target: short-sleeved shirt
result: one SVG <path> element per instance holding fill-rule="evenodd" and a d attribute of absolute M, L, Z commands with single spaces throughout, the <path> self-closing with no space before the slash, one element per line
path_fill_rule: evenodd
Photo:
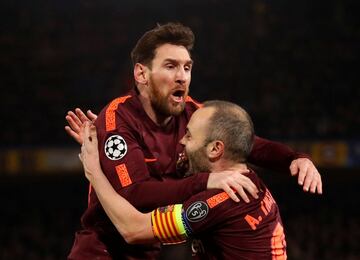
<path fill-rule="evenodd" d="M 164 243 L 171 244 L 183 241 L 190 236 L 197 238 L 193 243 L 193 249 L 197 258 L 203 259 L 286 259 L 286 245 L 284 232 L 279 210 L 277 205 L 273 197 L 267 188 L 253 171 L 246 175 L 254 182 L 260 191 L 258 199 L 251 198 L 249 203 L 242 202 L 237 203 L 230 199 L 226 193 L 218 190 L 210 190 L 204 191 L 193 196 L 184 203 L 160 208 L 152 212 L 152 222 L 154 234 L 157 237 Z"/>

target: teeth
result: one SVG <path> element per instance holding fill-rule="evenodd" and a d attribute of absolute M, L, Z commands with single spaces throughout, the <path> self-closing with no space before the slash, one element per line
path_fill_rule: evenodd
<path fill-rule="evenodd" d="M 172 98 L 174 101 L 179 103 L 184 101 L 184 97 L 185 91 L 184 91 L 180 89 L 175 91 L 174 91 L 171 96 L 172 96 Z"/>
<path fill-rule="evenodd" d="M 173 99 L 177 102 L 181 102 L 183 99 L 183 97 L 181 96 L 177 96 L 173 95 Z"/>
<path fill-rule="evenodd" d="M 182 97 L 175 96 L 175 100 L 177 101 L 181 101 L 182 99 Z"/>

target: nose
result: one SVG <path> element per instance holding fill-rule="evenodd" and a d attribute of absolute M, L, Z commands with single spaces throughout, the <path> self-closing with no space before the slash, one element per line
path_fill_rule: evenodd
<path fill-rule="evenodd" d="M 183 136 L 179 142 L 181 144 L 185 146 L 185 136 Z"/>
<path fill-rule="evenodd" d="M 188 74 L 183 67 L 181 67 L 177 70 L 176 77 L 176 83 L 180 84 L 184 84 L 188 78 L 189 77 Z"/>

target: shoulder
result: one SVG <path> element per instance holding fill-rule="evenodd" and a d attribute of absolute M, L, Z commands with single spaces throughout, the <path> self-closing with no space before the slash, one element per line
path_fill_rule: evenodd
<path fill-rule="evenodd" d="M 109 102 L 102 110 L 99 114 L 95 124 L 99 128 L 104 128 L 107 132 L 112 131 L 116 129 L 116 118 L 120 116 L 121 114 L 125 114 L 129 111 L 132 110 L 132 103 L 134 103 L 134 96 L 131 92 L 123 96 L 118 97 Z"/>
<path fill-rule="evenodd" d="M 218 204 L 219 204 L 229 199 L 229 196 L 224 191 L 216 189 L 212 189 L 210 190 L 206 190 L 202 192 L 198 193 L 194 195 L 184 203 L 184 207 L 187 208 L 197 203 L 202 203 L 206 204 L 206 207 L 213 208 Z"/>
<path fill-rule="evenodd" d="M 246 173 L 243 174 L 250 179 L 258 188 L 262 188 L 260 187 L 264 184 L 263 183 L 259 177 L 253 169 L 249 168 L 250 172 Z"/>
<path fill-rule="evenodd" d="M 240 202 L 236 203 L 231 199 L 227 193 L 222 190 L 218 189 L 213 189 L 207 190 L 201 192 L 194 195 L 190 198 L 184 203 L 184 207 L 186 208 L 190 207 L 198 202 L 204 203 L 210 209 L 224 208 L 233 207 L 235 204 L 238 207 L 247 207 L 248 203 L 246 203 L 241 200 Z M 258 188 L 258 189 L 263 191 L 268 190 L 266 186 L 252 169 L 249 173 L 245 174 Z M 249 196 L 251 203 L 255 203 L 256 199 Z"/>
<path fill-rule="evenodd" d="M 231 200 L 226 193 L 220 190 L 209 190 L 197 194 L 193 196 L 183 204 L 183 208 L 182 217 L 184 221 L 187 230 L 191 233 L 197 234 L 207 230 L 213 226 L 219 223 L 224 223 L 228 217 L 228 214 L 222 214 L 227 212 L 233 208 L 233 204 L 229 201 Z"/>
<path fill-rule="evenodd" d="M 203 106 L 204 105 L 200 102 L 199 102 L 191 97 L 192 96 L 187 96 L 185 100 L 185 101 L 187 105 L 195 107 L 197 109 Z"/>
<path fill-rule="evenodd" d="M 203 104 L 193 99 L 192 97 L 188 96 L 187 96 L 185 100 L 185 113 L 190 116 L 199 108 L 200 108 L 204 105 Z"/>

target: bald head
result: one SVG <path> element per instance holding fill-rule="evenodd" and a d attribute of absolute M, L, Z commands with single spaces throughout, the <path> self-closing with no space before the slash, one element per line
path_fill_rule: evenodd
<path fill-rule="evenodd" d="M 205 102 L 202 109 L 209 110 L 210 114 L 207 124 L 208 124 L 206 138 L 205 142 L 208 143 L 217 140 L 221 140 L 224 144 L 225 148 L 224 154 L 224 158 L 235 162 L 245 162 L 252 149 L 254 134 L 253 124 L 250 117 L 246 111 L 239 106 L 233 103 L 225 101 L 214 100 Z"/>

